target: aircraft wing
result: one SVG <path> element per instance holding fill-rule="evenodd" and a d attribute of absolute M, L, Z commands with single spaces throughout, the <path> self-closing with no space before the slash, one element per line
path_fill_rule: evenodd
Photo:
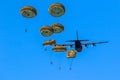
<path fill-rule="evenodd" d="M 53 46 L 68 46 L 72 47 L 76 44 L 56 44 Z"/>
<path fill-rule="evenodd" d="M 105 42 L 90 42 L 82 43 L 82 45 L 85 45 L 83 46 L 88 47 L 90 45 L 96 46 L 96 44 L 101 44 L 108 43 L 108 41 L 103 41 Z"/>

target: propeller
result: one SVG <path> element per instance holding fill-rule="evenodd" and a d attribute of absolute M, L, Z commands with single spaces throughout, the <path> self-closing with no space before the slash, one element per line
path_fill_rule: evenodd
<path fill-rule="evenodd" d="M 96 46 L 94 43 L 92 45 L 93 47 Z"/>
<path fill-rule="evenodd" d="M 71 48 L 74 46 L 70 45 Z"/>
<path fill-rule="evenodd" d="M 88 48 L 88 44 L 85 44 L 85 47 Z"/>

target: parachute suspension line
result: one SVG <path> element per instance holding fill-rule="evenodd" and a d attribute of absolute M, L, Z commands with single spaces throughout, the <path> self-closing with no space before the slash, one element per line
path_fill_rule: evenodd
<path fill-rule="evenodd" d="M 26 24 L 25 25 L 24 31 L 25 33 L 28 32 L 28 28 Z"/>
<path fill-rule="evenodd" d="M 24 32 L 28 32 L 29 22 L 29 18 L 28 20 L 25 16 L 25 18 L 24 21 L 25 19 L 24 23 L 25 27 L 24 28 Z M 27 0 L 26 3 L 28 2 Z M 24 12 L 25 12 L 25 11 L 24 10 Z"/>
<path fill-rule="evenodd" d="M 25 32 L 28 32 L 27 28 L 25 28 Z"/>
<path fill-rule="evenodd" d="M 24 23 L 23 23 L 25 27 L 24 28 L 24 32 L 27 33 L 28 31 L 28 27 L 29 21 L 28 20 L 30 19 L 24 18 Z M 29 1 L 27 0 L 22 0 L 23 4 L 22 3 L 23 6 L 21 7 L 24 7 L 28 5 L 29 3 Z"/>
<path fill-rule="evenodd" d="M 50 63 L 52 66 L 53 63 L 52 56 L 50 59 Z"/>
<path fill-rule="evenodd" d="M 24 24 L 24 32 L 27 32 L 27 26 L 25 21 Z"/>
<path fill-rule="evenodd" d="M 52 57 L 53 57 L 52 53 L 50 53 L 50 63 L 52 66 L 53 62 Z"/>
<path fill-rule="evenodd" d="M 50 63 L 52 66 L 53 62 L 52 59 L 50 59 Z"/>
<path fill-rule="evenodd" d="M 28 21 L 25 21 L 24 24 L 24 31 L 25 33 L 28 32 L 28 24 L 27 26 Z"/>
<path fill-rule="evenodd" d="M 59 65 L 58 69 L 61 70 L 61 65 Z"/>
<path fill-rule="evenodd" d="M 27 25 L 28 27 L 27 23 L 28 23 L 27 19 L 24 19 L 25 21 L 21 24 L 23 24 L 23 32 L 26 32 L 24 33 L 28 32 L 27 27 L 28 29 Z M 23 15 L 25 11 L 24 12 L 22 7 L 20 11 L 21 17 L 25 17 Z M 23 3 L 24 5 L 24 2 Z M 21 20 L 20 19 L 20 21 L 21 21 Z M 22 20 L 23 20 L 23 19 L 22 19 Z"/>
<path fill-rule="evenodd" d="M 60 71 L 62 67 L 61 66 L 61 59 L 59 59 L 59 65 L 58 63 L 59 67 L 58 67 Z"/>
<path fill-rule="evenodd" d="M 69 70 L 72 70 L 72 65 L 74 58 L 72 58 L 70 64 Z"/>
<path fill-rule="evenodd" d="M 48 57 L 49 59 L 49 63 L 52 65 L 53 64 L 52 57 L 53 56 L 51 52 L 48 50 L 47 51 L 48 47 L 47 49 L 48 46 L 44 46 L 44 51 L 45 51 L 47 56 L 50 56 Z"/>
<path fill-rule="evenodd" d="M 62 58 L 60 57 L 58 59 L 58 69 L 61 70 L 62 68 L 61 63 L 62 65 Z M 63 55 L 61 54 L 58 55 L 61 56 Z"/>
<path fill-rule="evenodd" d="M 59 63 L 59 70 L 63 69 L 62 68 L 62 63 L 61 65 L 62 61 L 61 63 L 62 60 L 60 58 Z"/>
<path fill-rule="evenodd" d="M 47 46 L 44 46 L 44 51 L 47 51 Z"/>

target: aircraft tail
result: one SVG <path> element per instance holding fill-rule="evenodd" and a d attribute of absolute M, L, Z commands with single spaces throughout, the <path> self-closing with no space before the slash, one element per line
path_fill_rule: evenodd
<path fill-rule="evenodd" d="M 78 31 L 76 31 L 76 37 L 78 41 Z"/>
<path fill-rule="evenodd" d="M 78 37 L 78 31 L 76 31 L 76 40 L 68 40 L 65 42 L 70 42 L 81 41 L 90 41 L 88 40 L 79 40 Z"/>

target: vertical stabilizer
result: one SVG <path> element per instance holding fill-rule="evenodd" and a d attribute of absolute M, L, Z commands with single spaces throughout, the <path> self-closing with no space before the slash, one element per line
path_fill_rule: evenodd
<path fill-rule="evenodd" d="M 70 42 L 81 41 L 90 41 L 88 40 L 79 40 L 78 37 L 78 31 L 76 31 L 76 40 L 68 40 L 65 42 Z"/>
<path fill-rule="evenodd" d="M 78 31 L 76 31 L 76 37 L 78 41 Z"/>

